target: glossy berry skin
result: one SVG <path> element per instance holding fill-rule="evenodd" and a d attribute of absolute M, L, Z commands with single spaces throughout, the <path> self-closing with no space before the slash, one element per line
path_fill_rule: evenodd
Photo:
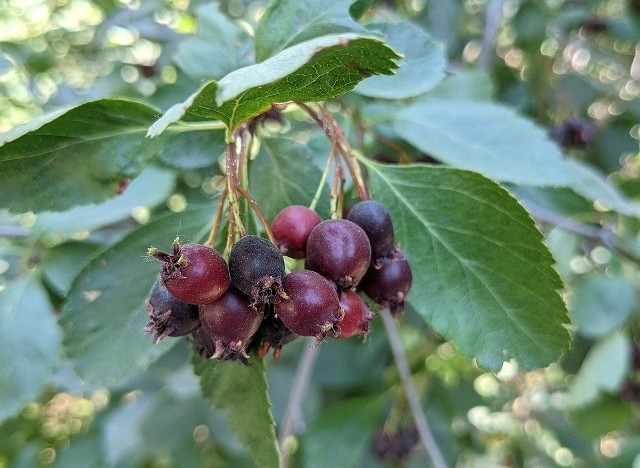
<path fill-rule="evenodd" d="M 312 230 L 307 242 L 306 268 L 315 271 L 338 284 L 343 289 L 349 289 L 355 287 L 367 271 L 371 260 L 371 247 L 366 233 L 354 223 L 345 219 L 332 219 L 323 221 Z"/>
<path fill-rule="evenodd" d="M 251 298 L 252 304 L 276 302 L 282 294 L 282 278 L 285 272 L 284 259 L 281 253 L 276 246 L 264 238 L 253 235 L 247 235 L 238 240 L 232 247 L 229 258 L 229 268 L 233 285 Z"/>
<path fill-rule="evenodd" d="M 370 267 L 367 273 L 360 284 L 361 289 L 375 302 L 382 306 L 389 306 L 392 313 L 395 314 L 403 309 L 405 298 L 410 289 L 412 281 L 412 272 L 408 261 L 401 251 L 395 250 L 390 256 L 377 259 L 376 263 Z"/>
<path fill-rule="evenodd" d="M 340 324 L 340 332 L 337 338 L 343 339 L 358 335 L 365 336 L 369 333 L 369 323 L 375 316 L 366 304 L 355 291 L 350 290 L 342 293 L 339 298 L 339 303 L 344 312 L 344 316 Z"/>
<path fill-rule="evenodd" d="M 297 259 L 305 258 L 307 240 L 312 230 L 316 226 L 322 221 L 320 217 L 316 212 L 305 206 L 297 205 L 293 205 L 285 208 L 276 215 L 270 227 L 273 236 L 275 240 L 276 245 L 282 254 Z"/>
<path fill-rule="evenodd" d="M 384 205 L 374 200 L 367 200 L 355 204 L 349 211 L 347 219 L 353 222 L 362 228 L 365 232 L 371 244 L 371 254 L 373 259 L 388 255 L 394 248 L 394 230 L 390 213 Z"/>
<path fill-rule="evenodd" d="M 330 333 L 336 337 L 340 332 L 339 324 L 344 314 L 339 305 L 339 301 L 335 286 L 320 274 L 310 270 L 301 269 L 293 271 L 283 278 L 283 288 L 288 297 L 275 305 L 275 310 L 278 316 L 287 328 L 298 335 L 305 336 L 313 336 L 320 340 Z"/>
<path fill-rule="evenodd" d="M 190 333 L 200 326 L 197 306 L 185 303 L 173 297 L 163 283 L 158 279 L 153 286 L 146 302 L 146 307 L 148 312 L 149 318 L 144 330 L 146 334 L 153 334 L 153 343 L 158 344 L 164 337 L 169 336 L 174 337 L 186 335 Z"/>
<path fill-rule="evenodd" d="M 160 276 L 170 293 L 179 300 L 190 304 L 205 304 L 215 301 L 227 290 L 231 281 L 228 267 L 224 259 L 218 252 L 211 248 L 200 244 L 187 244 L 181 245 L 175 240 L 171 253 L 165 253 L 153 248 L 149 249 L 149 255 L 153 256 L 163 263 Z"/>
<path fill-rule="evenodd" d="M 213 357 L 224 359 L 238 357 L 247 359 L 246 349 L 252 337 L 257 331 L 264 316 L 262 309 L 258 310 L 251 306 L 249 298 L 234 287 L 230 287 L 216 302 L 199 306 L 200 320 L 203 328 L 211 338 L 214 344 L 214 350 Z"/>

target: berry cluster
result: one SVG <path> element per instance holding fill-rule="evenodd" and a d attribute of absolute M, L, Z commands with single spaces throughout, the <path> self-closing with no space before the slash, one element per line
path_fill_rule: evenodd
<path fill-rule="evenodd" d="M 393 226 L 389 212 L 380 202 L 370 200 L 357 203 L 349 212 L 347 219 L 322 220 L 312 209 L 296 205 L 287 207 L 276 216 L 270 227 L 275 243 L 254 235 L 244 235 L 230 249 L 228 263 L 215 249 L 199 244 L 181 244 L 176 240 L 170 253 L 151 248 L 148 254 L 162 262 L 160 277 L 153 286 L 147 301 L 149 318 L 144 331 L 157 343 L 165 337 L 191 335 L 198 353 L 215 358 L 239 360 L 247 364 L 249 347 L 255 347 L 262 358 L 272 347 L 277 360 L 282 346 L 299 336 L 314 336 L 319 342 L 326 337 L 347 338 L 358 335 L 366 337 L 373 314 L 357 292 L 362 291 L 378 305 L 389 308 L 394 314 L 402 309 L 411 284 L 411 269 L 405 256 L 395 247 Z M 286 275 L 283 254 L 295 259 L 305 259 L 305 268 L 293 270 Z"/>

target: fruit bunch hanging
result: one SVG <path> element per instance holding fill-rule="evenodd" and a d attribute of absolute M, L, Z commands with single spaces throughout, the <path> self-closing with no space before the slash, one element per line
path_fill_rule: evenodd
<path fill-rule="evenodd" d="M 388 209 L 377 201 L 369 199 L 360 166 L 337 123 L 322 105 L 315 109 L 305 103 L 298 103 L 326 133 L 331 143 L 331 149 L 320 185 L 310 206 L 292 205 L 281 210 L 269 224 L 251 195 L 249 187 L 240 181 L 240 169 L 249 162 L 249 147 L 258 130 L 259 117 L 235 130 L 226 151 L 226 183 L 220 197 L 218 209 L 208 240 L 204 244 L 182 243 L 176 238 L 169 253 L 151 247 L 147 253 L 162 263 L 159 277 L 151 289 L 147 303 L 149 318 L 144 330 L 156 344 L 166 337 L 189 336 L 199 354 L 216 359 L 235 360 L 249 364 L 249 352 L 256 349 L 258 357 L 264 357 L 270 349 L 277 360 L 282 347 L 299 336 L 312 336 L 319 342 L 329 338 L 347 338 L 368 335 L 370 322 L 375 315 L 362 297 L 361 292 L 378 306 L 388 308 L 393 315 L 401 311 L 412 280 L 409 262 L 396 244 L 392 219 Z M 330 194 L 331 218 L 323 220 L 314 209 L 331 167 L 334 168 Z M 247 232 L 241 217 L 241 202 L 253 211 L 262 224 L 265 237 Z M 350 208 L 344 218 L 345 166 L 361 200 Z M 226 248 L 222 254 L 213 249 L 225 210 L 228 214 Z M 286 269 L 284 255 L 294 260 L 295 268 Z"/>

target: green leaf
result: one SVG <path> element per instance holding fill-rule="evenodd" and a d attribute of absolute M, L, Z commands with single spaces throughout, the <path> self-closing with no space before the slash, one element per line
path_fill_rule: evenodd
<path fill-rule="evenodd" d="M 276 441 L 275 424 L 271 412 L 271 405 L 269 400 L 265 368 L 263 360 L 252 357 L 252 366 L 245 366 L 237 362 L 212 360 L 194 356 L 193 360 L 195 373 L 200 377 L 202 393 L 216 408 L 226 410 L 230 429 L 235 433 L 239 440 L 248 450 L 251 457 L 257 466 L 272 467 L 278 467 L 280 456 Z"/>
<path fill-rule="evenodd" d="M 291 205 L 309 205 L 314 196 L 321 177 L 322 173 L 313 163 L 311 159 L 311 152 L 307 146 L 286 138 L 268 138 L 261 140 L 260 153 L 253 163 L 250 170 L 250 185 L 252 189 L 252 194 L 259 205 L 268 221 L 272 220 L 280 210 Z M 322 214 L 328 215 L 328 188 L 325 184 L 317 211 Z"/>
<path fill-rule="evenodd" d="M 348 32 L 363 32 L 363 28 L 354 21 L 349 14 L 349 10 L 352 0 L 310 0 L 303 2 L 296 0 L 272 0 L 265 11 L 258 24 L 255 37 L 256 49 L 256 61 L 262 61 L 293 45 L 324 35 Z"/>
<path fill-rule="evenodd" d="M 43 116 L 0 136 L 0 197 L 3 201 L 3 207 L 13 212 L 38 211 L 48 210 L 59 211 L 73 206 L 99 202 L 116 195 L 120 181 L 125 178 L 134 178 L 164 143 L 164 139 L 148 142 L 144 141 L 145 133 L 158 114 L 158 110 L 140 102 L 122 99 L 102 99 Z"/>
<path fill-rule="evenodd" d="M 66 296 L 74 279 L 95 255 L 99 247 L 90 244 L 78 242 L 69 242 L 47 249 L 44 253 L 44 258 L 41 264 L 43 278 L 48 286 L 62 297 Z"/>
<path fill-rule="evenodd" d="M 616 331 L 600 341 L 590 350 L 572 384 L 569 391 L 570 404 L 576 408 L 583 407 L 596 401 L 602 392 L 608 392 L 617 393 L 621 386 L 629 370 L 631 357 L 631 347 L 627 338 L 623 332 Z"/>
<path fill-rule="evenodd" d="M 371 438 L 382 418 L 382 409 L 387 399 L 376 395 L 375 397 L 369 396 L 343 401 L 327 409 L 323 410 L 321 415 L 307 429 L 304 440 L 304 453 L 305 467 L 352 466 L 358 466 L 366 449 L 371 442 Z"/>
<path fill-rule="evenodd" d="M 218 79 L 235 70 L 251 63 L 249 58 L 252 51 L 252 43 L 247 33 L 232 22 L 212 3 L 207 3 L 196 8 L 199 25 L 197 35 L 187 40 L 181 44 L 174 58 L 175 63 L 193 80 L 197 82 L 214 78 Z"/>
<path fill-rule="evenodd" d="M 195 117 L 221 120 L 231 131 L 240 124 L 270 109 L 273 103 L 296 101 L 321 101 L 331 99 L 349 91 L 364 78 L 377 74 L 393 74 L 397 66 L 398 55 L 380 39 L 349 34 L 325 36 L 293 46 L 258 64 L 239 69 L 227 75 L 218 82 L 212 81 L 206 83 L 184 102 L 173 106 L 149 128 L 148 137 L 158 136 L 171 124 L 177 121 L 187 112 Z"/>
<path fill-rule="evenodd" d="M 577 285 L 575 290 L 571 308 L 572 316 L 577 324 L 579 333 L 584 336 L 591 337 L 598 337 L 608 334 L 626 322 L 636 305 L 636 297 L 634 285 L 622 277 L 599 275 L 583 278 Z"/>
<path fill-rule="evenodd" d="M 570 417 L 573 422 L 580 432 L 588 440 L 592 440 L 623 427 L 628 423 L 631 417 L 632 407 L 629 403 L 622 402 L 618 396 L 603 395 L 594 403 L 586 407 L 569 412 Z"/>
<path fill-rule="evenodd" d="M 0 291 L 0 421 L 12 416 L 21 409 L 24 404 L 37 398 L 46 384 L 50 381 L 59 362 L 61 339 L 60 330 L 56 323 L 54 312 L 43 287 L 33 274 L 7 284 L 4 290 Z"/>
<path fill-rule="evenodd" d="M 543 237 L 523 207 L 502 187 L 481 175 L 463 170 L 414 164 L 404 166 L 382 165 L 366 160 L 373 196 L 388 207 L 393 216 L 397 242 L 401 244 L 412 266 L 414 283 L 408 297 L 409 303 L 443 336 L 453 341 L 464 354 L 478 358 L 478 363 L 497 372 L 505 361 L 514 358 L 527 369 L 545 366 L 554 361 L 569 344 L 569 334 L 564 325 L 569 323 L 566 308 L 557 291 L 563 285 L 553 266 L 553 259 L 542 241 Z"/>
<path fill-rule="evenodd" d="M 443 48 L 439 45 L 425 32 L 419 27 L 411 23 L 405 22 L 395 23 L 381 22 L 367 25 L 368 29 L 378 31 L 385 35 L 390 46 L 403 55 L 403 59 L 397 72 L 394 76 L 374 76 L 363 81 L 356 86 L 355 92 L 369 97 L 391 99 L 403 99 L 417 96 L 426 92 L 438 84 L 444 76 L 445 60 Z"/>
<path fill-rule="evenodd" d="M 225 137 L 225 132 L 222 130 L 208 130 L 204 131 L 198 131 L 180 132 L 174 135 L 161 150 L 159 154 L 159 159 L 166 164 L 175 168 L 184 169 L 195 169 L 215 166 L 220 155 L 224 153 L 226 148 Z"/>
<path fill-rule="evenodd" d="M 431 99 L 425 99 L 403 109 L 396 117 L 394 127 L 397 134 L 420 150 L 449 165 L 476 171 L 499 181 L 538 186 L 553 185 L 567 185 L 569 181 L 564 161 L 558 147 L 550 141 L 544 131 L 510 109 L 500 105 L 485 102 Z"/>
<path fill-rule="evenodd" d="M 152 345 L 150 338 L 142 332 L 148 317 L 144 302 L 150 289 L 160 270 L 159 263 L 145 256 L 148 247 L 153 246 L 166 250 L 178 234 L 183 242 L 198 242 L 209 230 L 213 208 L 207 204 L 177 213 L 164 214 L 127 235 L 124 239 L 103 251 L 87 265 L 73 283 L 63 310 L 62 322 L 66 332 L 64 343 L 67 356 L 74 361 L 76 371 L 83 380 L 96 385 L 111 386 L 145 368 L 176 343 L 169 337 L 157 346 Z"/>

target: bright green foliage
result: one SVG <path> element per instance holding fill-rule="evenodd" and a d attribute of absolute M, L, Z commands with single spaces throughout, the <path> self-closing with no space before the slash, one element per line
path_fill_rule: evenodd
<path fill-rule="evenodd" d="M 557 291 L 563 285 L 553 266 L 553 259 L 542 242 L 542 236 L 524 209 L 499 185 L 475 173 L 460 170 L 417 165 L 389 166 L 367 163 L 374 197 L 387 206 L 393 216 L 397 236 L 415 272 L 413 286 L 407 300 L 438 332 L 455 343 L 464 354 L 477 359 L 479 364 L 498 372 L 504 361 L 514 358 L 527 369 L 545 366 L 554 361 L 569 345 L 569 334 L 564 325 L 569 323 L 566 308 Z"/>
<path fill-rule="evenodd" d="M 226 361 L 212 361 L 204 358 L 194 357 L 194 366 L 196 374 L 200 377 L 202 393 L 217 408 L 226 411 L 229 426 L 241 442 L 247 449 L 256 466 L 277 467 L 279 462 L 279 453 L 276 442 L 275 427 L 270 407 L 264 363 L 253 356 L 253 366 L 243 366 L 233 362 Z"/>

